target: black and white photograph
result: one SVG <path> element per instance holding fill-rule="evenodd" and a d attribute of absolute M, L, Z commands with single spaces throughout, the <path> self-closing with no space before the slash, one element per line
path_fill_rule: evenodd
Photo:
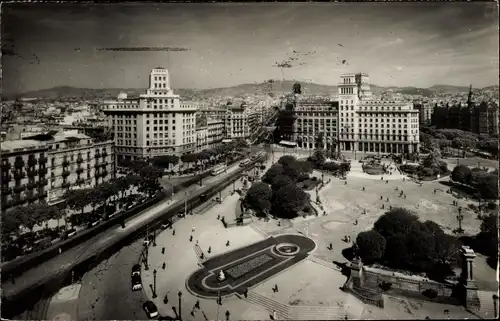
<path fill-rule="evenodd" d="M 496 1 L 244 2 L 10 2 L 1 3 L 0 201 L 1 215 L 1 320 L 87 321 L 92 320 L 381 320 L 498 319 L 499 315 L 499 223 L 499 7 Z"/>

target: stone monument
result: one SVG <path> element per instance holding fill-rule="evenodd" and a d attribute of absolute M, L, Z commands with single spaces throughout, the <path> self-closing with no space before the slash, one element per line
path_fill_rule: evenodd
<path fill-rule="evenodd" d="M 460 279 L 460 285 L 462 289 L 462 299 L 464 304 L 466 308 L 480 308 L 480 302 L 478 296 L 478 288 L 474 281 L 473 272 L 473 261 L 476 256 L 474 252 L 470 247 L 466 246 L 462 246 L 461 250 L 462 260 L 462 271 Z"/>
<path fill-rule="evenodd" d="M 224 273 L 221 269 L 217 278 L 219 282 L 220 280 L 220 282 L 225 280 L 226 278 Z"/>

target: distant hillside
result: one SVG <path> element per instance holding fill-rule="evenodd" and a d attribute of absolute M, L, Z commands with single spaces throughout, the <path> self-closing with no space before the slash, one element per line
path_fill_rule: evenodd
<path fill-rule="evenodd" d="M 284 81 L 276 80 L 271 83 L 267 82 L 250 84 L 243 84 L 231 87 L 207 89 L 174 89 L 175 92 L 185 99 L 189 100 L 193 99 L 217 97 L 227 97 L 242 98 L 247 96 L 260 95 L 279 95 L 285 92 L 290 92 L 295 81 L 286 80 Z M 75 98 L 89 100 L 98 99 L 108 99 L 117 97 L 118 93 L 125 92 L 130 96 L 137 96 L 145 91 L 145 89 L 133 88 L 118 88 L 96 89 L 68 87 L 64 86 L 24 93 L 15 97 L 4 97 L 11 99 L 16 98 L 33 97 L 45 99 Z M 430 97 L 436 94 L 449 94 L 464 93 L 468 92 L 469 88 L 461 86 L 441 85 L 436 85 L 429 88 L 403 87 L 380 87 L 375 85 L 371 85 L 372 92 L 376 94 L 384 92 L 389 92 Z M 309 95 L 332 95 L 338 93 L 337 86 L 324 85 L 304 82 L 300 82 L 302 86 L 303 93 Z M 484 91 L 498 91 L 498 86 L 489 86 L 479 90 Z M 478 89 L 472 89 L 477 92 Z"/>

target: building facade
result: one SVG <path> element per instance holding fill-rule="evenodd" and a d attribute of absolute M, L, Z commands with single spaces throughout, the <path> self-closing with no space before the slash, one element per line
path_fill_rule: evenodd
<path fill-rule="evenodd" d="M 6 141 L 1 143 L 1 207 L 2 211 L 7 210 L 13 207 L 23 205 L 29 203 L 35 203 L 46 200 L 48 193 L 47 167 L 48 153 L 48 147 L 45 145 L 33 140 L 17 140 L 15 141 Z"/>
<path fill-rule="evenodd" d="M 417 109 L 419 112 L 419 123 L 423 125 L 427 125 L 430 124 L 433 112 L 433 105 L 426 101 L 422 101 L 424 102 L 415 102 L 413 105 L 414 109 Z"/>
<path fill-rule="evenodd" d="M 64 200 L 65 193 L 70 189 L 91 188 L 113 178 L 115 173 L 114 142 L 110 141 L 96 142 L 88 136 L 75 131 L 55 132 L 35 136 L 28 140 L 5 141 L 2 145 L 2 188 L 12 188 L 7 194 L 2 193 L 2 199 L 6 194 L 6 198 L 2 200 L 2 207 L 6 208 L 33 202 L 36 196 L 50 204 L 57 203 Z M 12 175 L 7 175 L 7 169 L 11 171 Z"/>
<path fill-rule="evenodd" d="M 115 152 L 119 160 L 123 158 L 131 159 L 164 155 L 170 154 L 180 156 L 184 154 L 191 153 L 196 150 L 196 121 L 195 117 L 197 109 L 193 105 L 183 101 L 179 95 L 174 94 L 170 86 L 170 81 L 168 72 L 165 68 L 157 67 L 150 72 L 149 83 L 149 89 L 138 98 L 127 98 L 127 94 L 121 93 L 116 100 L 104 102 L 103 111 L 107 117 L 109 126 L 114 130 Z"/>
<path fill-rule="evenodd" d="M 419 111 L 413 108 L 412 104 L 394 99 L 383 99 L 374 97 L 370 91 L 369 78 L 367 74 L 342 74 L 338 89 L 337 101 L 311 102 L 302 102 L 298 99 L 295 104 L 295 115 L 297 119 L 295 123 L 295 131 L 297 146 L 310 149 L 317 147 L 316 142 L 319 132 L 323 135 L 323 147 L 330 149 L 336 143 L 341 151 L 354 151 L 388 153 L 411 153 L 419 151 Z"/>
<path fill-rule="evenodd" d="M 307 100 L 303 101 L 297 101 L 295 109 L 296 120 L 294 124 L 295 139 L 298 147 L 310 149 L 318 148 L 317 143 L 317 137 L 321 132 L 323 135 L 323 142 L 322 146 L 326 149 L 330 150 L 334 149 L 337 141 L 338 113 L 338 102 L 323 100 Z"/>

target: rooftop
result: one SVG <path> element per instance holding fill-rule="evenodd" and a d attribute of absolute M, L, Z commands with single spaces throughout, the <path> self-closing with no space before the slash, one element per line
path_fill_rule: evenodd
<path fill-rule="evenodd" d="M 39 141 L 29 139 L 31 140 L 13 140 L 3 141 L 1 144 L 1 150 L 5 152 L 7 151 L 12 152 L 16 150 L 17 149 L 28 149 L 38 147 L 43 147 L 46 145 L 45 144 Z"/>

